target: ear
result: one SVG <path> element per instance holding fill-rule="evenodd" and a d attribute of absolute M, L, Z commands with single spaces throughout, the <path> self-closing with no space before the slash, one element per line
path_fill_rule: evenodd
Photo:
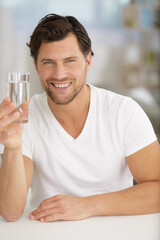
<path fill-rule="evenodd" d="M 86 63 L 87 71 L 89 70 L 92 60 L 91 52 L 87 55 L 86 59 Z"/>

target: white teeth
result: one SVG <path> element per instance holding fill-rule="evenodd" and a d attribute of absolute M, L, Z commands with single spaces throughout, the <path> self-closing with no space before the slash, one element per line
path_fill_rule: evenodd
<path fill-rule="evenodd" d="M 69 83 L 65 84 L 53 84 L 58 88 L 65 88 L 69 86 L 71 84 Z"/>

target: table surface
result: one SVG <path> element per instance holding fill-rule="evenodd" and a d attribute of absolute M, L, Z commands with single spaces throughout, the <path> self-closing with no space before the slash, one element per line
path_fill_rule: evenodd
<path fill-rule="evenodd" d="M 26 209 L 22 217 L 16 222 L 9 222 L 5 221 L 1 216 L 0 219 L 0 240 L 41 240 L 48 240 L 52 239 L 57 240 L 66 240 L 102 240 L 104 239 L 111 240 L 160 240 L 160 213 L 150 214 L 145 215 L 125 216 L 94 217 L 79 221 L 60 221 L 45 223 L 37 221 L 33 221 L 29 220 L 28 216 L 32 209 Z"/>

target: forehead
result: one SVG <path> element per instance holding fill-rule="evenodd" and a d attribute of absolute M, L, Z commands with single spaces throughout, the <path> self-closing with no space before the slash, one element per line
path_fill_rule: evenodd
<path fill-rule="evenodd" d="M 73 55 L 77 56 L 78 55 L 83 55 L 83 54 L 80 49 L 77 38 L 76 37 L 74 34 L 69 34 L 63 39 L 58 41 L 48 42 L 42 42 L 39 50 L 38 59 L 40 59 L 44 57 L 49 58 L 59 58 L 63 57 L 63 58 L 72 56 Z"/>

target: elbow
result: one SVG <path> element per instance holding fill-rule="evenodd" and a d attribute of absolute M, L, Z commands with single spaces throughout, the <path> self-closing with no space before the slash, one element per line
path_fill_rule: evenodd
<path fill-rule="evenodd" d="M 14 222 L 18 221 L 21 216 L 17 216 L 11 215 L 9 216 L 3 216 L 5 217 L 1 216 L 8 222 Z"/>
<path fill-rule="evenodd" d="M 11 222 L 13 222 L 18 221 L 21 216 L 22 216 L 24 209 L 25 208 L 19 209 L 13 209 L 15 210 L 11 209 L 7 209 L 3 208 L 2 210 L 2 207 L 0 213 L 1 217 L 3 217 L 6 221 Z"/>
<path fill-rule="evenodd" d="M 1 213 L 1 216 L 8 222 L 14 222 L 18 221 L 20 217 L 21 217 L 23 213 L 22 214 L 18 213 L 20 214 L 16 213 L 8 213 L 4 212 L 6 213 Z"/>

